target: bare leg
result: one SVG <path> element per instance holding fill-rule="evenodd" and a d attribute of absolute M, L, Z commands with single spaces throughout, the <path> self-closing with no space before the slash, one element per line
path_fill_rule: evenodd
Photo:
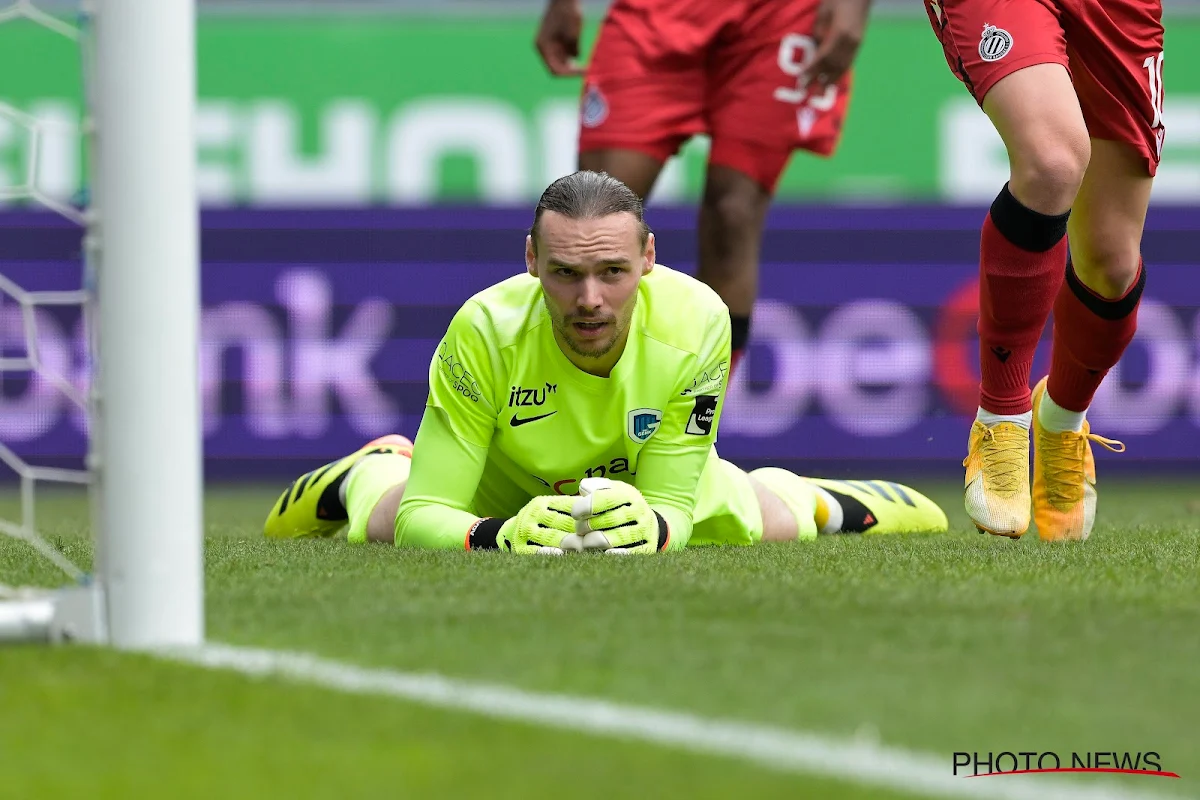
<path fill-rule="evenodd" d="M 1073 84 L 1067 71 L 1060 64 L 1038 64 L 1015 72 L 999 81 L 985 97 L 983 107 L 1005 144 L 1010 162 L 1010 190 L 1015 198 L 1026 207 L 1041 214 L 1056 215 L 1071 209 L 1089 163 L 1091 151 L 1087 130 Z"/>
<path fill-rule="evenodd" d="M 749 479 L 758 499 L 763 526 L 762 542 L 795 541 L 798 537 L 798 529 L 795 515 L 777 495 L 755 478 L 751 477 Z"/>
<path fill-rule="evenodd" d="M 644 199 L 652 189 L 663 167 L 663 163 L 651 156 L 639 151 L 622 149 L 607 149 L 581 152 L 579 156 L 579 169 L 605 173 L 623 182 L 640 197 Z"/>
<path fill-rule="evenodd" d="M 716 291 L 729 307 L 731 316 L 750 317 L 757 294 L 758 270 L 762 232 L 771 198 L 770 194 L 752 178 L 732 168 L 720 165 L 710 165 L 699 216 L 699 254 L 698 277 Z"/>
<path fill-rule="evenodd" d="M 1140 247 L 1153 181 L 1146 169 L 1144 157 L 1127 144 L 1108 140 L 1091 140 L 1092 157 L 1068 224 L 1073 267 L 1081 282 L 1102 297 L 1115 298 L 1122 296 L 1136 280 L 1140 259 Z"/>
<path fill-rule="evenodd" d="M 382 496 L 373 509 L 369 518 L 367 530 L 368 540 L 372 542 L 384 542 L 393 545 L 395 534 L 395 522 L 397 511 L 403 497 L 406 483 L 391 488 Z"/>

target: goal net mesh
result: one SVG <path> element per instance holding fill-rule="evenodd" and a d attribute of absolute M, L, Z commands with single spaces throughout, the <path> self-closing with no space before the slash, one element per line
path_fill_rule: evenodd
<path fill-rule="evenodd" d="M 0 129 L 9 141 L 21 141 L 22 163 L 0 187 L 0 204 L 54 212 L 79 227 L 83 254 L 78 273 L 78 289 L 45 289 L 30 281 L 28 269 L 22 271 L 24 287 L 6 274 L 0 274 L 0 393 L 8 395 L 17 390 L 34 396 L 30 388 L 35 382 L 60 395 L 84 420 L 91 420 L 91 399 L 87 379 L 94 354 L 93 238 L 87 234 L 90 217 L 85 197 L 64 198 L 46 189 L 42 155 L 49 136 L 65 136 L 90 142 L 91 120 L 87 101 L 86 69 L 81 70 L 84 87 L 82 119 L 68 125 L 72 130 L 59 130 L 65 122 L 60 115 L 45 119 L 0 97 Z M 40 464 L 36 446 L 0 441 L 0 461 L 4 466 L 1 491 L 6 499 L 0 512 L 0 539 L 7 536 L 27 546 L 61 571 L 67 582 L 87 583 L 89 575 L 50 541 L 37 523 L 39 488 L 46 484 L 69 484 L 84 488 L 93 484 L 96 462 L 89 435 L 89 452 L 76 458 L 79 467 Z M 41 27 L 47 37 L 65 37 L 79 45 L 81 64 L 88 64 L 88 18 L 86 8 L 70 23 L 41 9 L 31 0 L 16 0 L 0 8 L 0 27 L 31 25 Z M 73 376 L 65 370 L 62 358 L 49 358 L 39 340 L 39 322 L 66 314 L 82 320 L 85 366 Z M 0 541 L 0 603 L 43 595 L 45 589 L 18 586 L 32 558 L 20 555 L 21 545 Z M 40 410 L 23 408 L 20 413 L 35 417 Z"/>

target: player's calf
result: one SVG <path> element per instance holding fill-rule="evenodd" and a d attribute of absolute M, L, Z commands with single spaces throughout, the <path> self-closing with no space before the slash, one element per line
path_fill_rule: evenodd
<path fill-rule="evenodd" d="M 1152 184 L 1144 158 L 1126 143 L 1096 140 L 1094 156 L 1069 224 L 1072 255 L 1054 305 L 1055 324 L 1050 373 L 1040 422 L 1054 430 L 1081 432 L 1086 412 L 1107 372 L 1116 365 L 1136 333 L 1138 309 L 1147 278 L 1140 256 L 1140 245 Z"/>
<path fill-rule="evenodd" d="M 731 374 L 748 346 L 752 314 L 758 287 L 758 265 L 763 228 L 772 193 L 752 176 L 737 169 L 720 164 L 710 164 L 698 220 L 700 247 L 697 276 L 719 294 L 729 309 L 731 321 Z"/>

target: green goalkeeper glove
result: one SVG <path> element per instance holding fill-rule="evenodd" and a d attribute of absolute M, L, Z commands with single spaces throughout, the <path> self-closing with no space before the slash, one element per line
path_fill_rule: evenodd
<path fill-rule="evenodd" d="M 498 549 L 520 554 L 562 555 L 562 538 L 575 532 L 575 523 L 571 512 L 574 498 L 567 496 L 543 495 L 532 498 L 516 516 L 505 521 L 495 536 Z"/>
<path fill-rule="evenodd" d="M 598 550 L 613 554 L 649 554 L 664 549 L 669 539 L 669 532 L 665 520 L 651 508 L 638 489 L 631 484 L 600 478 L 588 478 L 580 482 L 579 495 L 573 500 L 574 535 L 559 542 L 563 549 Z"/>

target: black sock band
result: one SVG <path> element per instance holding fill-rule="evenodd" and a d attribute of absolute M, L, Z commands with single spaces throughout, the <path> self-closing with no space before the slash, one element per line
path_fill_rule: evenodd
<path fill-rule="evenodd" d="M 1078 277 L 1070 260 L 1068 260 L 1066 272 L 1066 283 L 1072 292 L 1088 310 L 1102 319 L 1114 321 L 1127 317 L 1137 308 L 1143 293 L 1146 281 L 1146 270 L 1144 264 L 1140 266 L 1138 276 L 1134 284 L 1122 297 L 1110 300 L 1097 295 L 1087 288 Z"/>
<path fill-rule="evenodd" d="M 1039 213 L 1021 204 L 1011 193 L 1007 182 L 991 205 L 990 216 L 993 224 L 1004 237 L 1022 250 L 1033 252 L 1045 252 L 1057 245 L 1066 235 L 1070 211 L 1060 215 L 1052 216 Z"/>
<path fill-rule="evenodd" d="M 749 315 L 731 315 L 730 319 L 731 323 L 731 350 L 736 351 L 745 349 L 749 340 L 751 319 Z"/>

